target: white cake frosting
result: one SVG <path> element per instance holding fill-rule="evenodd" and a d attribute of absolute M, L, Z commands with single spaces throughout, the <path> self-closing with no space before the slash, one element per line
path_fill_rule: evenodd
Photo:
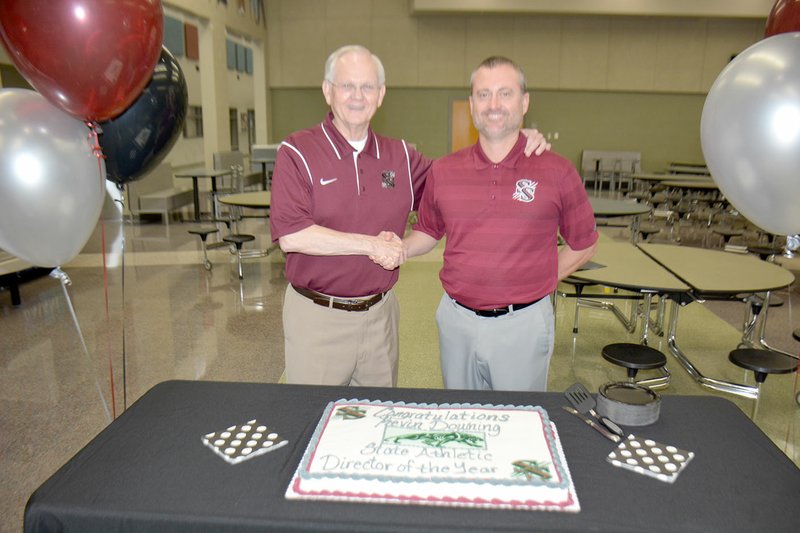
<path fill-rule="evenodd" d="M 531 509 L 578 511 L 579 505 L 557 434 L 544 409 L 537 406 L 501 406 L 470 404 L 422 404 L 361 400 L 339 400 L 328 404 L 286 494 L 287 498 L 319 499 Z"/>

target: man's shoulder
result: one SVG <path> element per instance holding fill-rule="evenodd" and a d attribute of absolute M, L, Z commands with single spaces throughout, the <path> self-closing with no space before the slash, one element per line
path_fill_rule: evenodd
<path fill-rule="evenodd" d="M 373 133 L 378 143 L 382 150 L 390 150 L 405 151 L 406 146 L 410 152 L 414 148 L 403 139 L 395 138 L 379 134 L 373 131 Z"/>
<path fill-rule="evenodd" d="M 531 155 L 529 158 L 524 156 L 520 158 L 519 163 L 524 166 L 542 169 L 560 170 L 565 171 L 574 168 L 574 164 L 567 158 L 553 151 L 547 151 L 539 155 Z"/>
<path fill-rule="evenodd" d="M 322 125 L 318 124 L 315 126 L 301 130 L 295 131 L 285 138 L 283 142 L 298 147 L 308 143 L 315 143 L 324 138 L 321 126 Z"/>

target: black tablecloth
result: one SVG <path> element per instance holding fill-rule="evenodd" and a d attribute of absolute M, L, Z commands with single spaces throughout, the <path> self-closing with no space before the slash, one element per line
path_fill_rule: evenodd
<path fill-rule="evenodd" d="M 245 531 L 249 530 L 398 531 L 440 530 L 521 531 L 796 531 L 800 522 L 800 471 L 732 402 L 716 397 L 664 396 L 659 422 L 648 427 L 628 428 L 634 434 L 694 452 L 695 457 L 672 485 L 610 465 L 605 458 L 615 445 L 560 408 L 566 402 L 561 394 L 296 386 L 290 385 L 170 381 L 154 387 L 33 493 L 25 510 L 25 531 Z M 499 510 L 285 500 L 284 493 L 326 404 L 340 398 L 445 403 L 468 402 L 543 406 L 557 426 L 581 506 L 581 513 Z M 287 446 L 231 466 L 201 443 L 202 435 L 256 418 L 290 441 Z"/>

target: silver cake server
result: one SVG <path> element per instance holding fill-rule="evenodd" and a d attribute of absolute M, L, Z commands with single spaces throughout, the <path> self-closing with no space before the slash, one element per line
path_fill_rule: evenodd
<path fill-rule="evenodd" d="M 565 392 L 565 396 L 574 408 L 578 411 L 583 414 L 589 413 L 611 432 L 621 437 L 625 436 L 624 431 L 614 422 L 605 416 L 601 416 L 595 411 L 596 403 L 594 398 L 584 386 L 580 383 L 575 383 L 568 388 Z"/>
<path fill-rule="evenodd" d="M 616 443 L 621 442 L 621 437 L 613 433 L 597 422 L 579 412 L 572 407 L 566 406 L 562 406 L 563 409 L 579 418 L 597 431 L 606 438 Z"/>

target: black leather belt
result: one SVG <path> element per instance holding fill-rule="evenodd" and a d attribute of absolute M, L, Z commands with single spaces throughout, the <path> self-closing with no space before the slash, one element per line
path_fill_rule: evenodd
<path fill-rule="evenodd" d="M 517 311 L 526 308 L 535 304 L 542 300 L 544 296 L 534 301 L 520 304 L 513 304 L 503 307 L 491 309 L 475 309 L 454 300 L 460 306 L 473 312 L 477 315 L 483 317 L 496 317 L 503 316 L 513 311 Z"/>
<path fill-rule="evenodd" d="M 347 311 L 354 311 L 358 312 L 368 310 L 374 305 L 381 301 L 385 293 L 380 293 L 365 299 L 350 299 L 333 297 L 305 288 L 303 288 L 292 285 L 293 289 L 299 294 L 309 299 L 316 304 L 326 307 Z"/>

